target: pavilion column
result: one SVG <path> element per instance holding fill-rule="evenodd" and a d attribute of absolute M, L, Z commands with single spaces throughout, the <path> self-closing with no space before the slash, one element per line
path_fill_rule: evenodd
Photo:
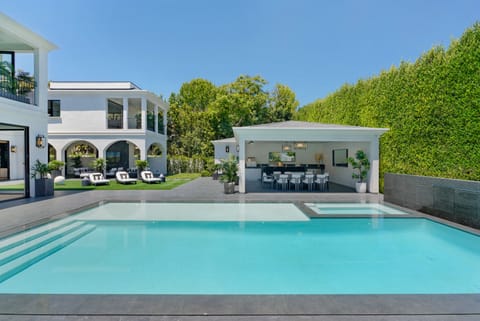
<path fill-rule="evenodd" d="M 370 162 L 370 169 L 368 179 L 368 191 L 371 193 L 379 193 L 379 137 L 375 136 L 370 142 L 369 152 L 368 155 Z"/>
<path fill-rule="evenodd" d="M 128 102 L 128 98 L 123 98 L 123 129 L 128 129 L 128 108 L 129 110 Z"/>
<path fill-rule="evenodd" d="M 246 140 L 242 139 L 239 142 L 239 192 L 242 193 L 246 193 L 246 181 L 245 160 L 245 141 Z"/>
<path fill-rule="evenodd" d="M 142 98 L 141 101 L 141 128 L 142 130 L 146 130 L 147 128 L 147 102 L 145 98 Z"/>

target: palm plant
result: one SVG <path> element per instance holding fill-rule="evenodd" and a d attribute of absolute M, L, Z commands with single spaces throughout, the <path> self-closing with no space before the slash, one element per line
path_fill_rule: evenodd
<path fill-rule="evenodd" d="M 220 176 L 221 181 L 225 183 L 229 183 L 236 182 L 238 175 L 238 162 L 236 157 L 232 154 L 230 154 L 228 159 L 224 160 L 221 161 L 220 168 L 222 171 L 221 178 Z"/>
<path fill-rule="evenodd" d="M 105 159 L 101 158 L 98 158 L 92 161 L 92 166 L 95 170 L 99 172 L 103 172 L 105 170 L 107 162 Z"/>

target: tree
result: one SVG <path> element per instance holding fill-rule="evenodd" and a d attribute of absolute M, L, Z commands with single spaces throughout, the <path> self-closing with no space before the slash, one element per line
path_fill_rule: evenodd
<path fill-rule="evenodd" d="M 208 81 L 203 79 L 195 79 L 190 82 L 183 84 L 178 94 L 172 94 L 169 99 L 170 107 L 168 114 L 169 118 L 169 142 L 168 146 L 170 155 L 183 155 L 189 157 L 196 155 L 210 157 L 213 153 L 213 147 L 210 142 L 214 138 L 213 131 L 210 126 L 210 116 L 207 111 L 211 103 L 216 99 L 217 91 L 217 87 Z"/>
<path fill-rule="evenodd" d="M 292 119 L 294 114 L 296 110 L 300 103 L 296 100 L 295 94 L 287 85 L 277 84 L 274 90 L 271 94 L 269 102 L 268 117 L 271 122 L 275 122 L 284 121 Z"/>
<path fill-rule="evenodd" d="M 264 91 L 263 87 L 267 83 L 262 77 L 258 76 L 251 77 L 242 75 L 233 82 L 222 86 L 216 100 L 212 105 L 212 127 L 215 131 L 216 139 L 231 137 L 233 133 L 232 127 L 253 125 L 263 123 L 267 120 L 267 111 L 268 93 Z"/>

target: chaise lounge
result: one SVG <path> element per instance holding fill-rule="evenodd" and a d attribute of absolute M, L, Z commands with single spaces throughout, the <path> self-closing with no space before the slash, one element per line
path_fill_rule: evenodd
<path fill-rule="evenodd" d="M 103 174 L 99 173 L 92 173 L 88 176 L 91 184 L 96 186 L 99 185 L 107 185 L 111 182 L 109 180 L 104 178 Z"/>
<path fill-rule="evenodd" d="M 150 171 L 142 171 L 141 174 L 141 178 L 143 182 L 148 183 L 161 183 L 161 179 L 159 178 L 154 177 L 153 173 Z"/>
<path fill-rule="evenodd" d="M 115 174 L 116 181 L 121 184 L 136 184 L 137 182 L 137 180 L 133 178 L 130 178 L 128 173 L 125 171 L 117 171 Z"/>

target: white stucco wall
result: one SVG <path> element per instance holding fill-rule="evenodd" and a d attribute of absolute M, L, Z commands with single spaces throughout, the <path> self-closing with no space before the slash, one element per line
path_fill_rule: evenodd
<path fill-rule="evenodd" d="M 0 97 L 0 105 L 1 123 L 15 125 L 29 128 L 30 163 L 26 165 L 30 168 L 37 159 L 44 163 L 47 163 L 47 148 L 39 148 L 35 146 L 35 139 L 37 135 L 43 135 L 47 138 L 47 116 L 45 110 L 45 103 L 39 106 L 29 105 Z M 21 179 L 25 178 L 24 167 L 24 156 L 25 146 L 23 140 L 24 131 L 13 133 L 9 131 L 0 134 L 1 139 L 9 140 L 11 145 L 17 146 L 17 153 L 10 153 L 11 160 L 10 163 L 10 173 L 12 179 Z M 35 197 L 34 183 L 34 179 L 30 178 L 30 195 Z M 29 172 L 26 177 L 31 177 Z"/>
<path fill-rule="evenodd" d="M 50 117 L 48 127 L 49 142 L 56 150 L 58 159 L 65 161 L 65 149 L 73 143 L 80 141 L 87 141 L 96 147 L 101 158 L 106 158 L 106 151 L 113 143 L 124 140 L 135 144 L 140 150 L 141 159 L 147 159 L 146 154 L 150 145 L 154 143 L 160 145 L 163 152 L 162 158 L 153 162 L 150 166 L 152 170 L 166 173 L 167 143 L 167 136 L 163 134 L 146 130 L 145 110 L 142 111 L 142 129 L 128 129 L 128 125 L 121 129 L 109 129 L 107 125 L 107 100 L 113 98 L 117 98 L 123 100 L 124 112 L 124 125 L 127 124 L 126 118 L 128 114 L 128 98 L 144 99 L 143 107 L 146 108 L 147 100 L 152 102 L 159 109 L 163 109 L 165 116 L 169 107 L 158 98 L 153 97 L 151 93 L 141 90 L 53 90 L 49 90 L 49 100 L 60 100 L 60 117 Z M 135 162 L 132 146 L 130 152 L 129 167 L 135 167 Z M 163 121 L 166 129 L 166 116 Z"/>
<path fill-rule="evenodd" d="M 214 145 L 214 163 L 217 164 L 221 162 L 221 160 L 229 158 L 229 154 L 233 154 L 234 156 L 238 157 L 238 155 L 237 146 L 235 142 L 226 142 L 220 141 L 218 142 L 212 142 Z M 228 146 L 229 148 L 229 152 L 226 152 L 226 147 Z"/>

